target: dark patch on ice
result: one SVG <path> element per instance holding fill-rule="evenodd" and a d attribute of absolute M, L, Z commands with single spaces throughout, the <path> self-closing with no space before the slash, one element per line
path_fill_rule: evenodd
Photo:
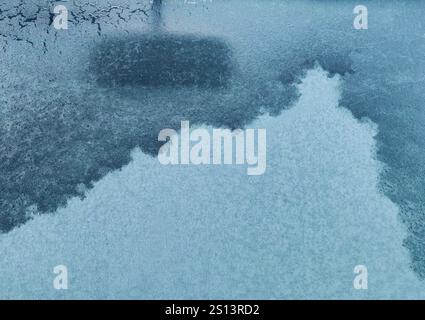
<path fill-rule="evenodd" d="M 331 73 L 345 74 L 352 71 L 348 55 L 313 54 L 289 65 L 278 66 L 283 71 L 278 79 L 245 78 L 237 73 L 236 62 L 232 60 L 231 49 L 221 39 L 170 35 L 153 37 L 153 43 L 148 43 L 149 36 L 137 37 L 133 35 L 124 39 L 103 39 L 100 44 L 95 44 L 89 67 L 87 77 L 96 79 L 94 83 L 75 88 L 66 86 L 62 90 L 50 82 L 31 84 L 16 98 L 10 99 L 13 103 L 5 116 L 9 123 L 9 128 L 1 127 L 0 164 L 0 230 L 6 232 L 30 219 L 28 207 L 36 205 L 39 213 L 54 212 L 59 207 L 64 206 L 70 197 L 81 196 L 81 184 L 88 188 L 109 172 L 116 170 L 129 163 L 131 150 L 138 146 L 146 153 L 155 157 L 161 144 L 157 140 L 159 131 L 165 128 L 179 129 L 181 120 L 189 120 L 192 125 L 203 124 L 233 129 L 242 128 L 260 115 L 266 113 L 274 116 L 290 106 L 299 96 L 294 84 L 315 63 L 319 63 Z M 142 51 L 147 47 L 151 50 L 149 54 L 154 61 L 151 65 L 144 63 Z M 163 70 L 154 77 L 149 77 L 146 70 L 153 72 L 158 69 Z M 179 54 L 178 39 L 185 39 L 182 43 L 184 50 Z M 191 50 L 193 56 L 184 55 Z M 187 74 L 183 72 L 185 68 L 191 71 Z M 165 51 L 157 56 L 152 53 Z M 56 93 L 51 96 L 45 92 Z"/>
<path fill-rule="evenodd" d="M 210 51 L 202 64 L 205 70 L 195 69 L 199 76 L 206 76 L 209 81 L 192 83 L 194 77 L 190 75 L 177 85 L 169 82 L 170 78 L 165 78 L 166 86 L 161 85 L 161 78 L 149 79 L 148 85 L 142 86 L 139 78 L 127 75 L 123 77 L 116 73 L 125 68 L 140 68 L 139 62 L 131 60 L 140 58 L 132 51 L 126 52 L 131 57 L 127 64 L 122 50 L 107 48 L 110 67 L 116 59 L 119 67 L 102 79 L 107 81 L 101 85 L 97 82 L 78 85 L 57 87 L 57 81 L 35 82 L 29 76 L 23 91 L 5 87 L 4 95 L 9 98 L 4 110 L 4 117 L 8 124 L 0 127 L 0 230 L 6 232 L 30 219 L 29 206 L 36 206 L 39 213 L 54 212 L 58 207 L 65 206 L 68 199 L 75 196 L 82 196 L 81 189 L 89 188 L 109 172 L 116 170 L 130 162 L 130 151 L 138 146 L 146 153 L 156 157 L 160 145 L 157 138 L 159 131 L 165 128 L 179 129 L 181 120 L 189 120 L 191 125 L 204 124 L 232 129 L 241 128 L 260 115 L 266 113 L 277 114 L 292 103 L 299 96 L 294 86 L 282 84 L 278 79 L 246 79 L 230 72 L 232 68 L 227 49 L 220 40 L 208 41 L 204 43 Z M 219 64 L 208 65 L 208 61 L 214 57 L 221 59 Z M 218 81 L 216 71 L 223 75 L 225 82 Z M 182 57 L 184 65 L 193 60 Z M 159 69 L 162 61 L 156 60 L 156 65 Z M 188 78 L 193 85 L 185 85 Z M 197 58 L 202 59 L 201 53 L 197 53 Z M 116 75 L 120 81 L 112 81 Z M 99 76 L 95 73 L 86 76 Z"/>
<path fill-rule="evenodd" d="M 173 34 L 160 32 L 128 36 L 105 40 L 97 46 L 92 55 L 93 72 L 99 84 L 103 86 L 126 85 L 163 86 L 183 86 L 222 87 L 227 85 L 234 71 L 234 63 L 231 50 L 225 42 L 218 38 L 189 35 Z"/>

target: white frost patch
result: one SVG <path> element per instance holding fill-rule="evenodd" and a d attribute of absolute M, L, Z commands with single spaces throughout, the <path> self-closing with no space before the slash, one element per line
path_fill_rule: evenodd
<path fill-rule="evenodd" d="M 409 257 L 402 245 L 404 230 L 397 217 L 398 208 L 377 190 L 380 165 L 375 159 L 375 131 L 370 124 L 357 122 L 346 109 L 338 107 L 340 79 L 327 77 L 322 69 L 310 70 L 300 87 L 302 95 L 296 106 L 277 117 L 263 117 L 249 127 L 267 128 L 268 152 L 266 173 L 262 176 L 247 176 L 243 166 L 163 166 L 156 160 L 135 149 L 132 162 L 121 170 L 113 172 L 97 183 L 84 200 L 72 199 L 66 208 L 58 210 L 57 214 L 40 216 L 0 238 L 0 298 L 269 298 L 398 298 L 419 297 L 423 286 L 408 268 Z M 53 288 L 53 267 L 62 264 L 68 266 L 69 290 L 59 292 Z M 369 290 L 353 290 L 354 267 L 359 264 L 367 265 L 369 273 Z"/>

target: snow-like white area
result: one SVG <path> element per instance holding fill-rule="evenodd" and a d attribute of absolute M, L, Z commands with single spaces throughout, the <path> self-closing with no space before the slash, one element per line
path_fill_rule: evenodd
<path fill-rule="evenodd" d="M 163 166 L 155 159 L 135 149 L 132 162 L 121 170 L 109 174 L 88 191 L 84 200 L 74 198 L 54 215 L 43 215 L 0 237 L 0 298 L 13 298 L 228 298 L 399 298 L 420 297 L 422 286 L 410 269 L 408 253 L 402 246 L 404 227 L 397 218 L 398 208 L 378 190 L 377 184 L 382 166 L 375 158 L 375 136 L 377 129 L 370 123 L 356 121 L 349 111 L 338 106 L 340 81 L 338 77 L 329 78 L 322 69 L 310 70 L 300 86 L 301 97 L 297 104 L 277 117 L 264 116 L 248 127 L 267 129 L 267 172 L 262 176 L 247 176 L 245 166 L 228 165 L 216 166 Z M 69 274 L 69 290 L 60 291 L 53 289 L 53 267 L 60 264 L 67 265 Z M 369 290 L 355 290 L 353 286 L 355 265 L 366 265 L 369 272 Z"/>

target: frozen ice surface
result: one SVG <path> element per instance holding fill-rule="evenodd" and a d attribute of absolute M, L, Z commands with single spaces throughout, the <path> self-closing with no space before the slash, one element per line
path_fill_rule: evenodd
<path fill-rule="evenodd" d="M 42 215 L 2 236 L 0 240 L 0 297 L 5 298 L 219 298 L 423 298 L 423 285 L 409 268 L 409 259 L 406 249 L 400 245 L 405 235 L 404 225 L 398 219 L 398 207 L 378 190 L 378 180 L 382 165 L 375 157 L 376 126 L 369 122 L 358 122 L 347 109 L 338 106 L 341 92 L 340 76 L 331 77 L 319 67 L 309 71 L 299 88 L 302 96 L 295 106 L 276 117 L 263 116 L 250 125 L 255 128 L 267 128 L 268 148 L 267 171 L 263 177 L 247 176 L 244 166 L 163 166 L 158 161 L 137 149 L 133 151 L 131 163 L 119 170 L 110 173 L 89 190 L 85 199 L 74 198 L 54 215 Z M 53 290 L 53 267 L 60 264 L 67 265 L 69 274 L 69 289 L 64 291 Z M 353 290 L 353 267 L 360 264 L 367 265 L 369 273 L 369 290 Z"/>
<path fill-rule="evenodd" d="M 343 75 L 341 85 L 341 105 L 349 109 L 356 119 L 370 118 L 378 127 L 376 134 L 376 158 L 382 163 L 378 189 L 399 207 L 399 215 L 407 230 L 405 234 L 378 229 L 373 236 L 369 229 L 360 230 L 352 245 L 372 250 L 381 235 L 387 241 L 383 248 L 394 245 L 394 256 L 386 255 L 386 251 L 378 246 L 369 260 L 392 259 L 400 264 L 400 273 L 384 274 L 388 292 L 376 296 L 408 297 L 416 295 L 415 280 L 405 267 L 411 265 L 417 276 L 425 277 L 425 163 L 424 54 L 425 7 L 422 1 L 363 1 L 370 13 L 369 30 L 356 31 L 352 27 L 354 1 L 299 1 L 215 0 L 209 4 L 189 6 L 182 1 L 169 1 L 165 7 L 165 29 L 174 32 L 220 37 L 233 47 L 240 72 L 228 91 L 169 90 L 165 91 L 131 87 L 105 91 L 92 85 L 87 67 L 92 48 L 100 39 L 127 34 L 143 34 L 146 28 L 143 13 L 125 21 L 138 1 L 129 1 L 133 7 L 124 10 L 124 21 L 114 13 L 92 21 L 82 19 L 91 15 L 97 6 L 87 6 L 84 12 L 74 8 L 81 20 L 73 20 L 67 32 L 57 32 L 48 28 L 49 14 L 44 8 L 32 22 L 37 3 L 45 7 L 53 1 L 22 0 L 18 3 L 3 0 L 0 16 L 0 176 L 0 230 L 7 231 L 24 222 L 33 213 L 59 212 L 55 217 L 39 217 L 20 229 L 0 238 L 3 243 L 20 238 L 4 247 L 10 255 L 2 262 L 5 266 L 15 258 L 17 270 L 28 268 L 47 273 L 45 279 L 25 274 L 5 272 L 2 285 L 11 288 L 2 294 L 20 295 L 14 289 L 27 278 L 40 282 L 40 292 L 50 289 L 51 265 L 62 259 L 62 253 L 46 255 L 61 247 L 43 236 L 65 240 L 63 247 L 74 247 L 99 244 L 99 253 L 82 251 L 73 270 L 98 270 L 98 264 L 111 266 L 97 277 L 104 279 L 115 270 L 105 252 L 114 252 L 90 226 L 96 221 L 98 230 L 110 229 L 119 234 L 136 234 L 134 225 L 115 225 L 107 213 L 73 209 L 80 200 L 72 199 L 67 209 L 56 209 L 67 204 L 68 199 L 80 195 L 109 173 L 96 187 L 104 186 L 117 175 L 123 175 L 135 164 L 146 169 L 148 176 L 157 161 L 136 152 L 135 161 L 121 172 L 113 172 L 130 162 L 130 151 L 139 146 L 144 153 L 155 154 L 157 131 L 166 127 L 175 127 L 183 119 L 197 125 L 240 127 L 265 114 L 276 116 L 290 105 L 296 95 L 291 84 L 317 60 L 326 71 Z M 237 202 L 251 187 L 250 205 L 265 213 L 273 206 L 280 189 L 266 196 L 273 170 L 270 156 L 266 181 L 244 185 L 252 178 L 242 177 L 235 181 L 230 176 L 239 172 L 237 168 L 223 170 L 229 173 L 227 184 L 237 191 L 234 198 L 226 196 L 227 202 L 248 209 L 247 200 Z M 385 200 L 390 209 L 381 202 L 363 202 L 373 195 L 377 196 L 375 176 L 368 171 L 366 177 L 347 175 L 346 188 L 363 179 L 374 185 L 363 184 L 346 192 L 351 196 L 374 191 L 357 204 L 363 211 L 315 221 L 316 229 L 337 225 L 342 217 L 366 215 L 366 220 L 383 216 L 379 212 L 395 213 L 396 208 Z M 164 204 L 161 192 L 133 205 L 141 206 L 137 216 L 151 221 Z M 199 217 L 213 218 L 221 212 L 210 214 L 214 207 L 213 197 L 206 190 L 216 190 L 212 187 L 202 189 L 208 194 L 198 208 L 201 212 L 191 211 L 200 228 L 207 225 Z M 98 288 L 91 280 L 71 294 L 83 296 L 83 287 L 88 296 L 120 296 L 113 289 L 115 282 L 107 290 L 100 279 Z M 155 283 L 194 281 L 198 279 L 166 273 L 161 281 L 151 268 L 143 278 L 147 287 L 157 288 Z M 193 171 L 217 177 L 216 168 L 168 168 L 149 184 L 163 186 L 171 170 L 176 175 L 183 169 L 185 175 Z M 267 274 L 272 289 L 279 284 L 284 290 L 269 290 L 265 296 L 278 292 L 307 293 L 315 288 L 296 281 L 296 290 Z M 317 163 L 325 162 L 327 158 L 313 157 L 310 164 L 293 169 L 307 185 Z M 285 117 L 302 110 L 299 103 L 297 111 L 285 112 L 274 120 L 264 116 L 252 126 L 266 122 L 280 132 L 280 122 L 289 124 Z M 257 244 L 246 235 L 251 229 L 235 228 L 228 234 L 245 240 L 244 245 L 256 248 Z M 316 273 L 306 273 L 305 279 L 320 277 L 323 258 L 312 261 L 309 265 L 300 260 L 301 269 L 317 265 Z M 120 202 L 120 219 L 133 222 L 137 218 L 126 206 Z M 255 278 L 262 270 L 239 263 L 232 270 L 247 268 L 247 279 Z M 327 235 L 315 242 L 317 255 L 327 253 Z M 195 253 L 187 246 L 189 257 L 175 267 L 184 272 Z M 352 233 L 330 231 L 336 245 Z M 156 266 L 173 258 L 172 251 L 164 251 Z M 83 204 L 97 201 L 99 191 L 92 190 Z M 335 164 L 325 170 L 334 170 L 345 164 L 345 158 L 334 158 Z M 131 266 L 140 260 L 129 254 L 121 260 Z M 342 180 L 327 191 L 338 195 L 342 189 Z M 287 201 L 303 212 L 306 200 L 298 201 Z M 280 230 L 290 218 L 284 216 L 273 228 Z M 216 237 L 211 230 L 208 235 L 214 239 L 225 238 L 217 226 Z M 299 149 L 288 142 L 281 146 L 283 156 L 286 149 Z M 352 153 L 353 173 L 359 165 L 354 160 L 362 155 Z M 123 275 L 118 280 L 126 287 L 132 280 Z M 403 245 L 409 249 L 410 259 L 401 256 Z M 88 235 L 70 236 L 73 227 Z M 5 17 L 21 12 L 11 25 Z M 33 252 L 25 252 L 25 243 L 38 248 Z M 336 118 L 322 120 L 339 128 Z M 286 263 L 279 272 L 293 274 Z M 267 234 L 252 231 L 253 235 L 262 240 Z M 85 275 L 78 271 L 76 281 L 84 282 Z M 27 295 L 36 290 L 36 284 L 27 286 Z M 347 284 L 354 276 L 344 269 Z M 79 257 L 75 250 L 69 250 L 68 257 Z M 97 0 L 95 5 L 106 6 L 107 0 Z M 277 168 L 287 167 L 284 156 Z M 350 199 L 347 194 L 347 204 L 357 203 L 357 198 Z M 335 132 L 326 127 L 331 142 Z M 149 296 L 160 296 L 159 291 L 152 289 Z M 231 287 L 230 295 L 245 283 Z M 321 235 L 306 228 L 304 234 Z M 228 263 L 223 263 L 223 271 L 232 261 L 229 253 Z M 242 213 L 231 212 L 243 222 Z M 139 286 L 135 285 L 135 296 L 140 297 Z M 118 190 L 116 196 L 118 202 L 124 190 Z M 205 179 L 205 183 L 217 183 L 216 179 Z M 341 261 L 337 254 L 328 260 Z M 236 225 L 223 218 L 222 224 Z M 180 190 L 166 190 L 176 196 Z M 296 136 L 286 130 L 281 135 Z M 85 279 L 93 278 L 93 273 L 89 271 Z M 16 7 L 11 11 L 4 11 L 7 6 Z M 328 289 L 324 283 L 317 291 Z M 203 270 L 201 266 L 194 264 L 195 270 Z M 258 186 L 259 196 L 252 196 Z M 23 260 L 30 255 L 34 262 Z M 280 211 L 292 212 L 284 206 Z M 369 235 L 377 241 L 365 240 Z M 298 134 L 305 135 L 304 128 Z M 412 288 L 404 291 L 404 285 Z"/>

